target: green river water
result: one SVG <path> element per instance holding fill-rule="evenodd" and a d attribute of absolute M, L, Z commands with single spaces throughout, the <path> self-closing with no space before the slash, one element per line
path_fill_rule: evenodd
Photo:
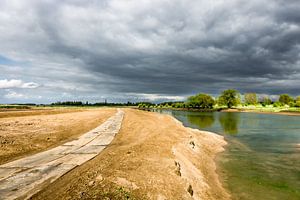
<path fill-rule="evenodd" d="M 269 114 L 246 113 L 208 112 L 174 111 L 169 110 L 160 110 L 156 111 L 169 114 L 181 121 L 185 126 L 213 132 L 224 136 L 228 144 L 225 151 L 219 155 L 217 160 L 218 166 L 218 172 L 225 188 L 231 193 L 233 199 L 258 200 L 295 200 L 300 200 L 300 116 L 292 116 Z"/>

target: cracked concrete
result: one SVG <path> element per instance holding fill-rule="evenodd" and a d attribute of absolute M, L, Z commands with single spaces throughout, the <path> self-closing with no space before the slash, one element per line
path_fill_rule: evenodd
<path fill-rule="evenodd" d="M 93 158 L 101 152 L 106 146 L 110 144 L 116 134 L 119 132 L 124 114 L 122 110 L 118 109 L 118 111 L 115 115 L 111 117 L 105 122 L 96 128 L 84 134 L 77 139 L 52 149 L 21 159 L 1 165 L 0 166 L 0 200 L 5 199 L 9 200 L 18 198 L 27 199 L 42 189 L 46 185 L 54 181 L 69 171 L 78 166 Z"/>

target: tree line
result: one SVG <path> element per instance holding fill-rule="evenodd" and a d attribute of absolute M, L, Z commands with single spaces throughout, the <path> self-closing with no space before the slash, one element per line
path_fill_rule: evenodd
<path fill-rule="evenodd" d="M 245 93 L 242 100 L 242 96 L 237 90 L 231 89 L 227 89 L 222 92 L 219 97 L 215 98 L 207 94 L 201 93 L 188 97 L 186 102 L 164 102 L 159 104 L 147 103 L 145 102 L 138 105 L 141 108 L 149 108 L 153 107 L 162 108 L 168 107 L 175 108 L 183 108 L 204 109 L 208 109 L 219 108 L 224 107 L 231 108 L 238 105 L 245 105 L 243 106 L 253 105 L 255 106 L 260 105 L 264 107 L 268 106 L 279 107 L 285 106 L 294 107 L 300 107 L 300 96 L 294 98 L 287 94 L 281 94 L 277 100 L 273 101 L 271 99 L 269 96 L 264 96 L 259 99 L 257 93 Z"/>
<path fill-rule="evenodd" d="M 62 102 L 58 101 L 60 102 L 51 103 L 51 106 L 136 106 L 140 103 L 135 103 L 127 101 L 129 102 L 126 103 L 111 103 L 105 102 L 89 103 L 88 101 L 84 102 L 80 101 L 64 101 Z"/>

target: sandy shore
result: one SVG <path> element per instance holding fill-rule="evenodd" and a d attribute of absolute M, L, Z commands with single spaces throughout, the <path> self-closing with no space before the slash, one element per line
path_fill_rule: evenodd
<path fill-rule="evenodd" d="M 214 160 L 217 153 L 223 151 L 223 147 L 226 143 L 222 137 L 212 133 L 186 128 L 180 123 L 170 116 L 156 113 L 147 112 L 131 109 L 125 109 L 125 117 L 120 131 L 109 147 L 105 149 L 102 153 L 86 163 L 76 168 L 59 179 L 34 196 L 33 199 L 126 199 L 156 199 L 160 200 L 165 199 L 229 199 L 229 195 L 222 187 L 219 181 Z"/>
<path fill-rule="evenodd" d="M 272 114 L 281 115 L 296 116 L 300 116 L 300 112 L 278 112 L 262 111 L 258 110 L 244 109 L 227 109 L 225 110 L 220 111 L 223 112 L 240 112 L 251 113 L 266 114 Z"/>
<path fill-rule="evenodd" d="M 116 112 L 116 109 L 106 108 L 108 109 L 101 108 L 103 109 L 64 109 L 42 110 L 14 111 L 4 112 L 0 112 L 0 164 L 1 164 L 54 147 L 73 139 L 86 132 L 96 127 L 107 119 Z"/>

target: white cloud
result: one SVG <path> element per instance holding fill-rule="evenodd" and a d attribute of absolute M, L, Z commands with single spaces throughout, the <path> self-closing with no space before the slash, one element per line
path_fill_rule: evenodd
<path fill-rule="evenodd" d="M 185 97 L 181 96 L 164 95 L 154 94 L 132 94 L 130 95 L 137 96 L 139 98 L 152 101 L 162 101 L 160 100 L 169 101 L 181 101 L 185 100 Z"/>
<path fill-rule="evenodd" d="M 22 88 L 27 89 L 37 88 L 39 85 L 39 84 L 32 82 L 24 82 L 21 80 L 13 79 L 9 80 L 5 79 L 4 80 L 0 80 L 0 89 L 18 88 Z"/>
<path fill-rule="evenodd" d="M 16 99 L 25 98 L 27 97 L 23 94 L 12 91 L 10 91 L 5 95 L 4 96 L 5 98 L 12 99 Z"/>
<path fill-rule="evenodd" d="M 6 89 L 7 93 L 7 94 L 4 95 L 4 98 L 9 99 L 23 100 L 34 99 L 42 99 L 42 96 L 40 95 L 30 95 L 22 93 L 20 93 L 15 91 L 9 90 L 11 89 Z"/>

